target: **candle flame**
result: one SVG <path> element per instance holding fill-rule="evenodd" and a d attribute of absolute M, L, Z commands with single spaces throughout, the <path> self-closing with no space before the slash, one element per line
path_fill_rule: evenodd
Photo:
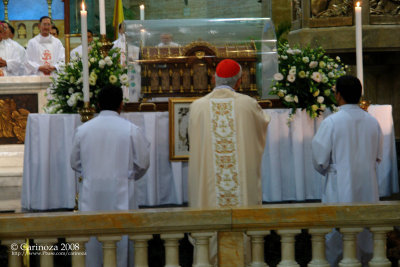
<path fill-rule="evenodd" d="M 144 4 L 140 5 L 140 9 L 144 9 L 144 5 L 142 5 Z"/>
<path fill-rule="evenodd" d="M 356 2 L 356 7 L 360 7 L 360 2 L 358 2 L 360 1 Z"/>
<path fill-rule="evenodd" d="M 82 7 L 82 11 L 85 11 L 85 4 L 83 0 L 81 6 Z"/>

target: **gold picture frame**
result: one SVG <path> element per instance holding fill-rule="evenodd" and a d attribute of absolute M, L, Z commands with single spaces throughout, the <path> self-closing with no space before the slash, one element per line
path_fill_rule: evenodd
<path fill-rule="evenodd" d="M 170 161 L 189 161 L 189 140 L 188 133 L 189 111 L 189 107 L 192 102 L 199 98 L 195 97 L 184 97 L 180 98 L 169 98 L 168 106 L 169 116 L 169 143 Z"/>

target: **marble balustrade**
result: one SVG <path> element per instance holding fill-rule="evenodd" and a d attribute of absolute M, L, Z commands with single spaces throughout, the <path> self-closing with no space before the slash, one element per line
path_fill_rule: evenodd
<path fill-rule="evenodd" d="M 268 266 L 264 261 L 264 237 L 274 230 L 281 236 L 281 256 L 280 267 L 299 266 L 295 259 L 295 236 L 305 228 L 311 236 L 312 248 L 312 259 L 308 266 L 329 267 L 325 255 L 325 236 L 334 226 L 342 233 L 344 252 L 340 267 L 361 266 L 356 257 L 356 234 L 368 227 L 374 236 L 374 255 L 368 266 L 391 266 L 386 256 L 386 234 L 400 224 L 400 202 L 393 201 L 374 204 L 335 205 L 317 204 L 281 204 L 239 208 L 204 209 L 174 208 L 105 212 L 80 212 L 0 214 L 0 243 L 9 247 L 8 267 L 21 266 L 22 257 L 16 253 L 23 252 L 18 244 L 23 244 L 27 238 L 33 239 L 41 251 L 40 261 L 41 267 L 54 266 L 50 247 L 57 242 L 57 238 L 64 237 L 70 246 L 72 257 L 72 267 L 85 266 L 84 245 L 91 236 L 96 236 L 103 245 L 105 266 L 111 267 L 116 266 L 116 242 L 121 239 L 121 235 L 128 235 L 129 239 L 134 241 L 135 267 L 148 267 L 148 242 L 156 233 L 164 240 L 166 260 L 165 267 L 179 267 L 179 240 L 183 238 L 185 233 L 190 233 L 196 248 L 193 267 L 211 267 L 209 249 L 211 237 L 218 233 L 218 252 L 219 266 L 244 266 L 245 252 L 243 238 L 245 233 L 250 239 L 251 253 L 251 267 L 264 267 Z"/>

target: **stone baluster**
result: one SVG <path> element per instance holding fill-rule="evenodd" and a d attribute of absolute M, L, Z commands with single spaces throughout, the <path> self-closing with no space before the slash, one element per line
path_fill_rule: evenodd
<path fill-rule="evenodd" d="M 286 229 L 284 230 L 278 230 L 277 232 L 281 237 L 281 260 L 279 264 L 277 265 L 280 267 L 295 267 L 299 266 L 295 260 L 295 235 L 301 233 L 301 230 L 297 229 Z"/>
<path fill-rule="evenodd" d="M 356 256 L 356 251 L 357 245 L 356 238 L 357 234 L 363 230 L 363 228 L 341 228 L 340 231 L 343 235 L 343 258 L 339 263 L 339 267 L 361 267 L 361 263 L 359 261 Z"/>
<path fill-rule="evenodd" d="M 251 237 L 251 252 L 252 256 L 251 261 L 249 267 L 268 267 L 264 260 L 264 238 L 265 236 L 270 234 L 270 231 L 247 231 L 246 234 Z"/>
<path fill-rule="evenodd" d="M 66 238 L 66 242 L 68 242 L 70 246 L 71 252 L 72 253 L 71 258 L 72 267 L 85 267 L 85 243 L 89 241 L 89 237 L 68 237 L 70 238 Z"/>
<path fill-rule="evenodd" d="M 313 229 L 309 229 L 308 233 L 312 235 L 312 259 L 310 263 L 309 262 L 308 267 L 328 267 L 330 266 L 327 260 L 326 261 L 325 246 L 325 235 L 331 231 L 331 229 L 329 228 L 317 228 Z"/>
<path fill-rule="evenodd" d="M 387 239 L 386 235 L 389 231 L 393 230 L 393 227 L 374 227 L 370 228 L 370 230 L 373 234 L 374 238 L 374 248 L 373 257 L 369 263 L 369 267 L 387 267 L 391 266 L 391 262 L 387 259 L 386 254 L 386 243 Z"/>
<path fill-rule="evenodd" d="M 57 238 L 37 238 L 39 239 L 34 239 L 34 243 L 43 248 L 40 252 L 40 267 L 53 267 L 54 265 L 54 258 L 53 260 L 54 253 L 54 249 L 52 249 L 54 245 L 58 242 Z"/>
<path fill-rule="evenodd" d="M 165 248 L 165 267 L 180 267 L 179 262 L 179 240 L 183 238 L 185 234 L 181 233 L 175 233 L 171 234 L 162 234 L 160 235 L 161 239 L 165 240 L 164 244 Z"/>
<path fill-rule="evenodd" d="M 111 267 L 115 267 L 117 266 L 116 247 L 117 249 L 116 242 L 117 242 L 121 240 L 121 236 L 99 236 L 97 237 L 98 241 L 102 243 L 103 251 L 103 266 Z"/>
<path fill-rule="evenodd" d="M 151 235 L 130 235 L 129 238 L 130 239 L 134 241 L 134 260 L 135 262 L 134 266 L 137 267 L 148 267 L 148 241 L 154 237 Z"/>
<path fill-rule="evenodd" d="M 191 235 L 195 240 L 195 249 L 194 262 L 193 267 L 213 267 L 210 263 L 209 256 L 209 239 L 215 234 L 211 232 L 205 232 L 203 233 L 192 233 Z"/>
<path fill-rule="evenodd" d="M 1 241 L 1 244 L 7 246 L 8 250 L 8 267 L 22 267 L 22 259 L 24 255 L 25 257 L 25 252 L 21 249 L 21 245 L 22 247 L 26 241 L 24 240 L 5 239 Z"/>

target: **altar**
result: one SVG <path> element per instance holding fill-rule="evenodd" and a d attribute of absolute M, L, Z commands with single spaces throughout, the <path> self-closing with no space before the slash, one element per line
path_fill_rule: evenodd
<path fill-rule="evenodd" d="M 74 131 L 81 123 L 78 114 L 29 114 L 26 131 L 22 193 L 22 208 L 26 210 L 73 209 L 75 202 L 75 194 L 78 188 L 77 179 L 77 174 L 71 169 L 69 159 Z M 268 128 L 266 145 L 262 161 L 262 189 L 264 202 L 299 201 L 320 199 L 322 177 L 312 168 L 311 141 L 323 118 L 312 120 L 305 112 L 298 110 L 294 120 L 289 127 L 287 123 L 289 109 L 266 109 L 263 111 L 271 116 L 271 121 Z M 139 205 L 150 206 L 166 205 L 170 204 L 181 205 L 187 202 L 187 162 L 169 160 L 168 112 L 131 112 L 120 114 L 125 118 L 142 128 L 151 144 L 150 159 L 150 167 L 144 177 L 135 183 L 135 192 Z M 368 110 L 380 123 L 384 136 L 384 152 L 383 159 L 378 168 L 378 173 L 380 196 L 388 196 L 399 191 L 397 164 L 392 113 L 392 107 L 388 105 L 371 105 Z"/>

